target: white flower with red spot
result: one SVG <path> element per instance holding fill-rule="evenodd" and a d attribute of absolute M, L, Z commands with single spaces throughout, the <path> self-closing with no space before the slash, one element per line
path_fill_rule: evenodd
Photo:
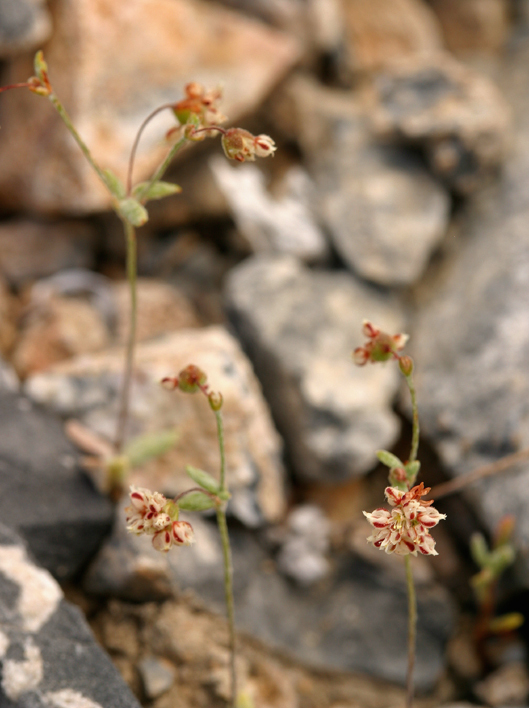
<path fill-rule="evenodd" d="M 230 128 L 223 133 L 221 141 L 225 154 L 228 158 L 241 162 L 248 161 L 255 161 L 255 157 L 265 157 L 272 156 L 276 149 L 273 139 L 268 136 L 263 134 L 256 136 L 245 130 L 240 128 Z"/>
<path fill-rule="evenodd" d="M 125 507 L 127 530 L 138 535 L 142 533 L 153 536 L 152 541 L 154 549 L 165 553 L 174 545 L 191 545 L 194 541 L 194 533 L 192 527 L 188 522 L 175 520 L 171 515 L 176 508 L 173 502 L 167 500 L 165 496 L 157 492 L 152 492 L 148 489 L 131 486 L 130 491 L 131 506 Z"/>
<path fill-rule="evenodd" d="M 431 506 L 433 501 L 426 502 L 420 498 L 431 490 L 421 483 L 406 492 L 394 487 L 387 487 L 385 493 L 388 503 L 394 508 L 390 510 L 382 508 L 376 509 L 371 513 L 363 512 L 375 531 L 367 540 L 377 548 L 383 549 L 387 553 L 395 553 L 399 555 L 411 554 L 416 556 L 418 552 L 427 555 L 437 555 L 435 548 L 435 542 L 429 532 L 438 522 L 447 517 Z"/>
<path fill-rule="evenodd" d="M 362 332 L 368 339 L 364 346 L 356 348 L 353 353 L 353 362 L 361 367 L 370 361 L 375 362 L 386 361 L 392 358 L 398 358 L 397 352 L 401 351 L 404 347 L 409 338 L 407 334 L 401 333 L 390 335 L 380 330 L 367 320 L 364 320 L 363 325 Z"/>

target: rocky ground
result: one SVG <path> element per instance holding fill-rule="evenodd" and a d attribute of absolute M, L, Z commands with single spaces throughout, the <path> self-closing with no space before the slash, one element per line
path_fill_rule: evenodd
<path fill-rule="evenodd" d="M 226 160 L 216 139 L 193 145 L 177 157 L 168 175 L 184 192 L 152 204 L 149 222 L 138 232 L 138 347 L 133 381 L 129 438 L 170 429 L 177 441 L 169 452 L 132 469 L 129 482 L 175 495 L 186 487 L 185 463 L 216 471 L 218 463 L 214 421 L 203 400 L 167 392 L 157 382 L 192 362 L 207 370 L 212 388 L 223 391 L 229 480 L 241 685 L 248 704 L 260 708 L 352 708 L 402 705 L 406 663 L 406 591 L 401 561 L 365 544 L 369 530 L 361 512 L 381 505 L 385 478 L 374 453 L 383 447 L 406 459 L 410 436 L 410 404 L 395 366 L 355 368 L 349 354 L 362 343 L 361 324 L 365 317 L 391 332 L 409 332 L 421 415 L 421 479 L 431 487 L 518 452 L 519 463 L 437 503 L 448 519 L 434 530 L 439 557 L 415 559 L 419 609 L 417 679 L 418 705 L 528 705 L 527 629 L 475 643 L 477 610 L 469 579 L 477 570 L 468 552 L 471 534 L 480 530 L 489 540 L 506 514 L 514 517 L 514 562 L 501 580 L 494 612 L 521 611 L 529 626 L 529 469 L 523 455 L 529 444 L 529 197 L 529 3 L 525 0 L 200 0 L 0 0 L 0 86 L 28 79 L 35 50 L 43 47 L 54 86 L 97 160 L 124 178 L 133 136 L 146 115 L 160 104 L 179 100 L 188 80 L 224 86 L 223 110 L 232 124 L 273 136 L 278 146 L 274 159 L 235 166 Z M 228 687 L 220 541 L 210 516 L 192 516 L 198 543 L 163 556 L 124 530 L 124 499 L 111 500 L 101 492 L 101 470 L 113 442 L 129 313 L 124 237 L 109 198 L 46 100 L 18 89 L 0 96 L 0 610 L 1 706 L 89 708 L 137 705 L 131 691 L 144 706 L 190 708 L 226 706 Z M 175 121 L 166 112 L 153 121 L 140 144 L 134 179 L 147 179 L 167 150 L 163 137 Z"/>

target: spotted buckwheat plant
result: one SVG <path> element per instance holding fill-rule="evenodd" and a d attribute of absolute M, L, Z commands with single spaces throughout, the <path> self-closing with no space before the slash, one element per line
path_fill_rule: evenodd
<path fill-rule="evenodd" d="M 254 135 L 241 128 L 222 128 L 227 119 L 219 107 L 223 91 L 219 88 L 210 90 L 195 82 L 186 84 L 184 98 L 158 107 L 149 114 L 140 126 L 131 150 L 125 183 L 109 169 L 102 169 L 93 157 L 88 147 L 74 126 L 69 116 L 54 90 L 41 50 L 35 56 L 34 67 L 35 74 L 25 82 L 0 87 L 0 92 L 12 89 L 25 88 L 36 94 L 47 98 L 52 104 L 98 177 L 112 197 L 112 207 L 123 224 L 127 247 L 127 273 L 130 291 L 130 320 L 114 450 L 116 459 L 121 456 L 126 440 L 130 393 L 135 349 L 137 310 L 136 282 L 137 278 L 137 257 L 136 228 L 145 224 L 149 217 L 145 206 L 148 202 L 181 192 L 180 186 L 162 180 L 174 156 L 188 144 L 221 135 L 223 149 L 228 158 L 240 162 L 273 155 L 276 149 L 274 142 L 268 135 Z M 169 141 L 167 155 L 149 180 L 133 184 L 134 161 L 139 142 L 146 125 L 159 113 L 165 110 L 171 111 L 176 120 L 176 125 L 166 136 Z M 114 466 L 114 475 L 109 486 L 115 485 L 117 494 L 122 488 L 124 481 L 117 476 L 124 476 L 127 465 Z"/>
<path fill-rule="evenodd" d="M 413 375 L 414 363 L 410 357 L 401 353 L 408 339 L 406 333 L 388 334 L 365 319 L 361 330 L 368 340 L 364 345 L 355 349 L 352 356 L 355 364 L 363 366 L 369 363 L 396 361 L 409 389 L 412 405 L 412 439 L 409 459 L 404 462 L 390 452 L 383 450 L 377 452 L 378 459 L 389 468 L 389 484 L 384 491 L 390 509 L 380 507 L 371 512 L 362 512 L 375 531 L 366 540 L 374 546 L 386 552 L 404 556 L 408 591 L 408 661 L 406 703 L 407 708 L 412 707 L 414 690 L 413 673 L 415 658 L 417 607 L 410 556 L 425 555 L 438 555 L 430 531 L 438 522 L 447 517 L 432 506 L 433 500 L 426 501 L 422 498 L 431 491 L 422 484 L 414 484 L 421 466 L 417 458 L 419 439 L 419 417 Z"/>

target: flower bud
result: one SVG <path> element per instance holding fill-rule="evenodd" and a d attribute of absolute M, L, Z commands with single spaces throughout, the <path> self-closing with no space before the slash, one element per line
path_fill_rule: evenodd
<path fill-rule="evenodd" d="M 172 537 L 172 542 L 176 545 L 192 545 L 195 541 L 193 528 L 187 521 L 176 521 L 172 523 L 171 533 Z"/>
<path fill-rule="evenodd" d="M 226 156 L 231 159 L 241 162 L 248 161 L 255 161 L 255 157 L 266 157 L 273 154 L 276 149 L 274 142 L 269 136 L 263 135 L 255 136 L 246 130 L 239 128 L 231 128 L 224 132 L 221 139 L 222 146 Z"/>
<path fill-rule="evenodd" d="M 408 377 L 412 375 L 414 366 L 413 361 L 410 356 L 404 355 L 399 357 L 399 367 L 401 371 L 404 376 Z"/>
<path fill-rule="evenodd" d="M 215 412 L 219 411 L 223 404 L 223 395 L 219 392 L 210 392 L 208 396 L 209 404 L 211 409 Z"/>
<path fill-rule="evenodd" d="M 154 534 L 152 541 L 153 546 L 157 551 L 165 553 L 169 551 L 171 547 L 173 542 L 171 534 L 169 530 L 166 527 L 165 529 Z"/>
<path fill-rule="evenodd" d="M 178 376 L 178 386 L 181 391 L 188 393 L 196 393 L 200 388 L 204 387 L 207 381 L 207 375 L 195 365 L 191 364 L 181 371 Z"/>
<path fill-rule="evenodd" d="M 172 391 L 176 389 L 179 385 L 179 381 L 178 377 L 164 377 L 160 382 L 163 388 L 167 390 Z"/>

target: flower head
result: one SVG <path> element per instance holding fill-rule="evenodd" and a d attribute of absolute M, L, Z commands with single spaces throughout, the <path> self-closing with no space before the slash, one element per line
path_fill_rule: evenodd
<path fill-rule="evenodd" d="M 429 532 L 438 522 L 447 517 L 431 506 L 434 501 L 425 501 L 420 498 L 427 494 L 430 490 L 421 483 L 408 491 L 403 491 L 393 487 L 386 487 L 385 494 L 388 503 L 394 508 L 390 510 L 382 508 L 376 509 L 371 513 L 363 512 L 375 531 L 367 540 L 377 548 L 383 549 L 388 554 L 394 552 L 399 555 L 411 554 L 416 556 L 418 552 L 427 555 L 437 555 L 435 548 L 435 542 Z"/>
<path fill-rule="evenodd" d="M 205 127 L 223 124 L 228 118 L 221 113 L 217 105 L 222 96 L 222 89 L 218 87 L 217 89 L 206 91 L 204 87 L 196 82 L 191 82 L 185 86 L 186 97 L 172 106 L 173 110 L 180 124 L 185 125 L 193 116 L 198 117 L 201 127 Z M 200 137 L 209 137 L 209 133 L 203 132 Z M 216 134 L 212 130 L 212 135 Z"/>
<path fill-rule="evenodd" d="M 221 139 L 223 148 L 225 153 L 228 158 L 241 162 L 248 161 L 255 161 L 255 157 L 266 157 L 271 155 L 275 152 L 276 148 L 274 141 L 268 135 L 261 135 L 255 136 L 248 131 L 240 128 L 230 128 L 223 134 Z"/>
<path fill-rule="evenodd" d="M 194 535 L 192 527 L 188 522 L 177 520 L 178 508 L 174 502 L 167 500 L 165 496 L 157 492 L 152 492 L 148 489 L 130 486 L 130 494 L 131 506 L 125 507 L 127 530 L 138 535 L 143 534 L 152 535 L 152 542 L 155 549 L 162 552 L 167 552 L 173 545 L 191 545 L 194 541 Z"/>
<path fill-rule="evenodd" d="M 363 333 L 368 339 L 364 346 L 356 348 L 353 353 L 353 362 L 361 367 L 369 361 L 374 362 L 386 361 L 391 358 L 399 358 L 397 353 L 403 349 L 408 339 L 408 335 L 401 333 L 393 335 L 388 334 L 375 327 L 371 322 L 364 320 L 362 329 Z"/>

